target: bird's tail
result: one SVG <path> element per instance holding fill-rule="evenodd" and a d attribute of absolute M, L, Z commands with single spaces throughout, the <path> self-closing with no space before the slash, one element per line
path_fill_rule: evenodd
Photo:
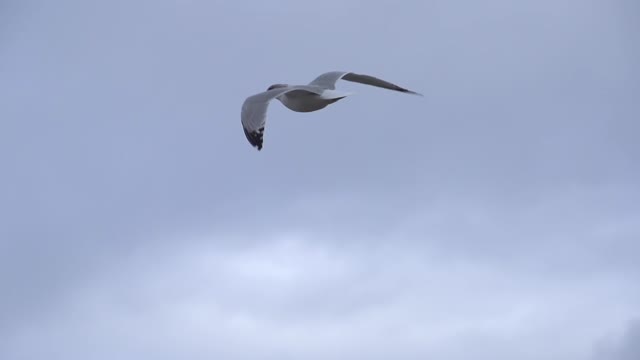
<path fill-rule="evenodd" d="M 353 95 L 354 94 L 350 92 L 346 92 L 335 90 L 326 90 L 322 93 L 322 97 L 329 100 L 335 100 L 336 101 L 351 95 Z"/>

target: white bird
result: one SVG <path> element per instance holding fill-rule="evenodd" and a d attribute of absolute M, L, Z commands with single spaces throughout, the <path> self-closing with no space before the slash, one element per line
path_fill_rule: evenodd
<path fill-rule="evenodd" d="M 374 86 L 410 94 L 422 96 L 423 95 L 372 76 L 346 72 L 334 71 L 322 74 L 306 85 L 298 85 L 276 84 L 270 86 L 267 91 L 256 94 L 247 98 L 242 105 L 241 120 L 245 135 L 251 145 L 259 150 L 263 148 L 263 138 L 268 106 L 271 100 L 276 99 L 289 109 L 298 112 L 310 112 L 319 110 L 342 99 L 351 94 L 335 90 L 335 83 L 340 79 Z"/>

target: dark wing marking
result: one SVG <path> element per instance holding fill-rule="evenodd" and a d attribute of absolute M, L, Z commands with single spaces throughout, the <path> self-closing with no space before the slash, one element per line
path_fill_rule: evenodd
<path fill-rule="evenodd" d="M 353 73 L 351 72 L 343 75 L 342 79 L 348 81 L 365 84 L 400 92 L 417 95 L 422 95 L 418 93 L 407 89 L 386 81 L 369 75 L 359 74 Z"/>
<path fill-rule="evenodd" d="M 359 74 L 351 72 L 332 71 L 320 75 L 313 80 L 309 85 L 318 86 L 328 89 L 334 90 L 336 82 L 341 79 L 344 80 L 378 87 L 400 92 L 422 96 L 422 94 L 412 91 L 389 82 L 369 75 Z"/>

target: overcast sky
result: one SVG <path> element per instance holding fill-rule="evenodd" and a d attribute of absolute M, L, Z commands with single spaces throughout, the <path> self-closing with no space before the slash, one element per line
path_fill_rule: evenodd
<path fill-rule="evenodd" d="M 541 0 L 273 1 L 170 0 L 52 1 L 0 0 L 0 358 L 4 360 L 77 359 L 313 359 L 640 360 L 640 6 L 637 0 Z M 274 102 L 269 110 L 263 151 L 258 152 L 246 142 L 239 119 L 243 100 L 275 83 L 303 84 L 332 69 L 373 75 L 425 94 L 424 99 L 344 81 L 337 86 L 356 94 L 315 113 L 295 113 Z"/>

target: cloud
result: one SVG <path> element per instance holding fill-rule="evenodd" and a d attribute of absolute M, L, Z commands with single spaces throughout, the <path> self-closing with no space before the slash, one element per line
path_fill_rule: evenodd
<path fill-rule="evenodd" d="M 611 334 L 602 340 L 597 348 L 593 357 L 594 360 L 633 360 L 640 358 L 640 320 L 634 319 L 628 323 L 628 325 L 623 333 L 616 337 L 615 335 Z"/>
<path fill-rule="evenodd" d="M 639 195 L 637 83 L 636 2 L 567 1 L 491 2 L 408 1 L 389 7 L 382 3 L 330 1 L 311 7 L 302 2 L 224 2 L 199 1 L 15 2 L 2 12 L 2 70 L 0 140 L 0 358 L 251 358 L 338 357 L 467 359 L 470 352 L 477 358 L 585 359 L 595 340 L 624 326 L 637 312 Z M 246 144 L 239 122 L 239 106 L 245 97 L 275 82 L 305 82 L 324 71 L 337 69 L 371 73 L 427 94 L 423 100 L 350 84 L 339 85 L 358 94 L 320 113 L 295 114 L 276 104 L 270 108 L 267 150 L 258 154 Z"/>
<path fill-rule="evenodd" d="M 582 206 L 572 196 L 552 194 L 527 208 L 498 207 L 474 200 L 456 199 L 455 203 L 436 201 L 386 225 L 376 234 L 360 231 L 357 219 L 349 231 L 350 208 L 367 204 L 357 196 L 348 201 L 341 196 L 310 198 L 291 207 L 300 217 L 274 224 L 258 238 L 248 239 L 249 230 L 232 233 L 214 232 L 169 237 L 146 243 L 129 256 L 118 259 L 75 286 L 45 316 L 23 323 L 6 341 L 4 358 L 34 357 L 57 353 L 62 358 L 211 358 L 245 359 L 259 353 L 266 358 L 388 357 L 464 359 L 472 352 L 477 359 L 545 359 L 549 358 L 587 359 L 595 342 L 627 320 L 636 307 L 632 299 L 638 296 L 625 269 L 612 264 L 575 256 L 575 247 L 557 247 L 554 234 L 574 235 L 579 242 L 582 232 L 594 234 L 598 241 L 584 241 L 581 253 L 594 253 L 605 239 L 613 247 L 618 240 L 597 230 L 609 226 L 594 204 L 582 209 L 582 215 L 574 222 L 563 221 L 560 228 L 538 226 L 561 213 L 576 211 Z M 299 211 L 321 211 L 327 219 L 295 226 L 308 216 Z M 548 214 L 550 200 L 558 209 Z M 627 231 L 637 232 L 637 226 L 628 224 Z M 597 263 L 597 272 L 584 271 Z M 322 230 L 334 220 L 336 228 Z M 594 199 L 584 197 L 586 205 Z M 513 218 L 504 215 L 508 208 Z M 362 212 L 365 217 L 376 212 Z"/>

